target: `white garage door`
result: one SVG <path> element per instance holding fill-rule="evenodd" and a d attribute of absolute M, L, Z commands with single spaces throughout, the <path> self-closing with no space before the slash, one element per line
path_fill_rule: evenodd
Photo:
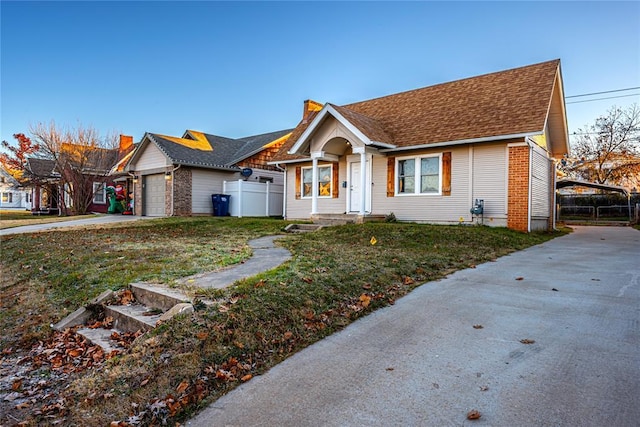
<path fill-rule="evenodd" d="M 165 194 L 166 188 L 164 174 L 155 174 L 153 175 L 148 175 L 144 177 L 143 194 L 143 215 L 150 216 L 166 216 L 165 207 Z"/>

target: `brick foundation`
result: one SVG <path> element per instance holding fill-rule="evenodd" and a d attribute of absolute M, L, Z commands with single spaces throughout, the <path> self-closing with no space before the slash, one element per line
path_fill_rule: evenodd
<path fill-rule="evenodd" d="M 508 217 L 507 224 L 508 228 L 525 232 L 529 232 L 529 177 L 530 173 L 529 169 L 530 165 L 529 152 L 530 148 L 526 146 L 509 147 L 508 166 L 508 205 L 507 209 Z"/>

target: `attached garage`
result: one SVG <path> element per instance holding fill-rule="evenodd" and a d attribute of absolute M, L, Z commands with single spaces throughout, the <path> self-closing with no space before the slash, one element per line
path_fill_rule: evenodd
<path fill-rule="evenodd" d="M 166 215 L 166 204 L 165 202 L 166 186 L 165 174 L 144 175 L 142 182 L 143 192 L 143 198 L 142 209 L 143 215 L 148 216 L 161 217 Z"/>

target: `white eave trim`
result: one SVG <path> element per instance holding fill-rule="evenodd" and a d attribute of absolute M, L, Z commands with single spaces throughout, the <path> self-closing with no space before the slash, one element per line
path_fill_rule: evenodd
<path fill-rule="evenodd" d="M 541 134 L 544 130 L 540 131 L 505 135 L 485 137 L 451 141 L 433 143 L 387 149 L 379 150 L 385 153 L 389 152 L 404 151 L 429 148 L 435 148 L 447 146 L 468 144 L 477 143 L 505 140 L 519 138 L 525 138 Z"/>
<path fill-rule="evenodd" d="M 330 104 L 326 104 L 322 109 L 288 152 L 288 154 L 299 154 L 298 152 L 307 141 L 311 135 L 318 127 L 327 115 L 330 114 L 343 125 L 361 141 L 365 145 L 370 145 L 390 148 L 395 148 L 395 145 L 376 141 L 372 141 L 363 133 L 343 116 Z"/>
<path fill-rule="evenodd" d="M 308 162 L 312 161 L 311 157 L 307 157 L 309 158 L 295 159 L 280 161 L 272 161 L 266 163 L 270 165 L 288 164 L 299 163 Z"/>

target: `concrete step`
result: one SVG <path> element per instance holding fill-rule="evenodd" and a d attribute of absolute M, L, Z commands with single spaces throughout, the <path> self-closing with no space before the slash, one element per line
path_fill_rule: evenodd
<path fill-rule="evenodd" d="M 190 298 L 185 294 L 175 289 L 170 288 L 158 284 L 140 283 L 131 283 L 130 288 L 135 297 L 138 302 L 151 308 L 162 310 L 164 312 L 172 308 L 177 304 L 190 301 Z"/>
<path fill-rule="evenodd" d="M 324 227 L 323 225 L 319 224 L 289 224 L 286 228 L 285 226 L 285 231 L 291 233 L 303 233 L 315 231 L 320 229 Z"/>
<path fill-rule="evenodd" d="M 121 333 L 121 332 L 114 329 L 94 328 L 96 329 L 86 328 L 82 328 L 75 331 L 80 335 L 86 338 L 90 342 L 95 345 L 99 345 L 103 350 L 105 354 L 109 354 L 114 350 L 122 351 L 123 349 L 116 346 L 113 340 L 109 339 L 114 332 Z"/>
<path fill-rule="evenodd" d="M 111 305 L 105 306 L 105 316 L 113 317 L 114 321 L 113 328 L 117 330 L 129 332 L 135 332 L 139 330 L 145 332 L 154 328 L 163 313 L 148 315 L 153 309 L 141 304 L 134 304 L 130 305 L 120 306 Z"/>

